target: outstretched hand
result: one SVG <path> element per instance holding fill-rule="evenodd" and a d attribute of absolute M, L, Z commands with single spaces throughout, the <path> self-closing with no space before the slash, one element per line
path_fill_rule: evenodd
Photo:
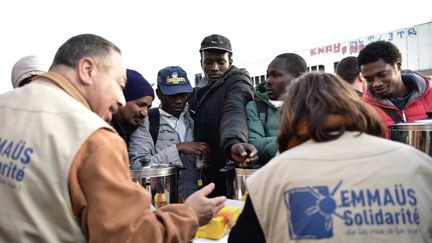
<path fill-rule="evenodd" d="M 226 199 L 225 195 L 213 198 L 207 198 L 208 195 L 213 191 L 215 187 L 214 183 L 210 183 L 210 184 L 197 191 L 188 197 L 184 203 L 190 206 L 194 209 L 198 216 L 199 220 L 199 226 L 202 226 L 206 224 L 216 215 L 218 211 L 224 207 L 224 203 Z"/>
<path fill-rule="evenodd" d="M 202 156 L 207 153 L 208 153 L 209 147 L 210 146 L 206 143 L 202 142 L 182 142 L 176 144 L 178 152 L 180 153 L 187 154 L 192 154 L 200 156 Z"/>
<path fill-rule="evenodd" d="M 252 144 L 244 143 L 236 143 L 231 146 L 231 158 L 234 162 L 238 163 L 238 166 L 244 168 L 253 165 L 258 159 L 257 150 Z"/>

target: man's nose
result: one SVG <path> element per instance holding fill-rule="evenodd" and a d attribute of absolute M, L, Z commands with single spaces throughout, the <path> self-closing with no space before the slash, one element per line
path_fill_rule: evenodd
<path fill-rule="evenodd" d="M 266 83 L 266 85 L 271 85 L 272 83 L 272 79 L 269 77 L 267 77 L 265 81 Z"/>
<path fill-rule="evenodd" d="M 377 87 L 382 85 L 382 83 L 381 79 L 375 78 L 374 79 L 372 82 L 372 87 Z"/>
<path fill-rule="evenodd" d="M 219 66 L 216 62 L 211 65 L 211 70 L 215 70 L 215 71 L 219 70 Z"/>
<path fill-rule="evenodd" d="M 149 108 L 145 107 L 140 110 L 140 114 L 144 117 L 147 117 L 148 113 L 148 109 Z"/>
<path fill-rule="evenodd" d="M 125 107 L 126 103 L 125 97 L 122 92 L 121 93 L 117 101 L 117 105 L 122 108 Z"/>

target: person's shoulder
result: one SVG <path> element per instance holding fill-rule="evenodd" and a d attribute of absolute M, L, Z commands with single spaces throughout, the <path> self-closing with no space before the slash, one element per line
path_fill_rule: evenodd
<path fill-rule="evenodd" d="M 246 106 L 245 106 L 247 111 L 252 111 L 256 112 L 257 108 L 257 105 L 255 100 L 250 100 L 252 101 L 248 101 L 246 104 Z"/>
<path fill-rule="evenodd" d="M 249 81 L 251 80 L 249 72 L 244 68 L 239 68 L 234 65 L 231 65 L 230 69 L 227 72 L 225 76 L 226 79 L 244 79 Z"/>
<path fill-rule="evenodd" d="M 103 127 L 99 129 L 98 129 L 93 133 L 90 136 L 85 143 L 92 144 L 97 146 L 101 145 L 114 144 L 119 144 L 124 143 L 124 140 L 115 132 L 111 129 L 105 128 L 107 127 Z"/>

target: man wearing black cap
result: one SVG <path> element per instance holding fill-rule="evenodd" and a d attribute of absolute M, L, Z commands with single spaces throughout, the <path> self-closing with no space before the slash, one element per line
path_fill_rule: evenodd
<path fill-rule="evenodd" d="M 131 69 L 127 69 L 127 82 L 125 88 L 122 90 L 126 100 L 126 105 L 118 110 L 118 113 L 114 114 L 110 124 L 115 128 L 117 132 L 125 141 L 129 147 L 129 139 L 132 133 L 138 128 L 139 124 L 144 118 L 147 114 L 148 109 L 150 108 L 154 99 L 154 93 L 153 89 L 146 79 L 138 72 Z"/>
<path fill-rule="evenodd" d="M 190 101 L 190 108 L 194 115 L 195 126 L 194 131 L 194 137 L 195 141 L 204 142 L 209 144 L 211 151 L 206 161 L 207 166 L 203 173 L 203 177 L 204 185 L 215 181 L 216 187 L 212 195 L 225 195 L 229 196 L 230 192 L 227 191 L 225 174 L 220 171 L 226 164 L 230 160 L 235 161 L 239 167 L 246 167 L 253 163 L 257 160 L 257 152 L 254 146 L 246 143 L 248 130 L 246 121 L 245 104 L 249 101 L 253 99 L 253 89 L 249 75 L 245 70 L 241 70 L 232 64 L 232 50 L 230 42 L 226 37 L 216 34 L 205 37 L 201 44 L 200 52 L 201 56 L 201 66 L 208 82 L 206 86 L 200 87 L 195 90 Z"/>

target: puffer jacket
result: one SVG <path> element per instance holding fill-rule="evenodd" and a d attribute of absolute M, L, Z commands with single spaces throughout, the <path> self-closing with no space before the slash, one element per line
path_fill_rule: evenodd
<path fill-rule="evenodd" d="M 274 105 L 270 103 L 265 91 L 266 83 L 264 82 L 259 84 L 258 84 L 254 93 L 254 100 L 247 103 L 246 108 L 248 131 L 249 131 L 248 136 L 249 137 L 248 142 L 253 145 L 257 148 L 258 152 L 259 159 L 257 163 L 261 165 L 265 164 L 272 158 L 277 154 L 278 146 L 276 142 L 276 138 L 279 132 L 279 121 L 277 115 L 278 109 Z M 258 112 L 257 105 L 257 101 L 265 104 L 267 108 L 267 118 L 265 123 L 261 122 Z"/>
<path fill-rule="evenodd" d="M 234 143 L 246 143 L 248 140 L 248 132 L 246 118 L 245 106 L 249 101 L 253 99 L 253 90 L 250 77 L 247 71 L 239 69 L 232 65 L 222 78 L 213 84 L 202 87 L 195 88 L 190 100 L 190 109 L 194 116 L 195 127 L 194 130 L 194 140 L 208 143 L 211 151 L 207 160 L 209 168 L 203 172 L 204 176 L 204 183 L 215 182 L 216 186 L 214 195 L 225 195 L 224 181 L 218 177 L 219 169 L 225 166 L 228 160 L 231 147 Z"/>
<path fill-rule="evenodd" d="M 380 99 L 376 97 L 369 91 L 363 96 L 363 100 L 367 103 L 371 104 L 377 111 L 381 117 L 386 130 L 386 135 L 389 139 L 389 133 L 388 126 L 395 123 L 394 122 L 391 117 L 384 112 L 381 107 L 395 110 L 397 114 L 401 117 L 405 116 L 407 122 L 426 118 L 426 112 L 432 109 L 432 88 L 428 79 L 415 72 L 412 72 L 408 70 L 403 70 L 401 73 L 402 80 L 410 79 L 414 81 L 417 87 L 413 92 L 407 104 L 403 110 L 398 109 L 389 99 Z"/>

